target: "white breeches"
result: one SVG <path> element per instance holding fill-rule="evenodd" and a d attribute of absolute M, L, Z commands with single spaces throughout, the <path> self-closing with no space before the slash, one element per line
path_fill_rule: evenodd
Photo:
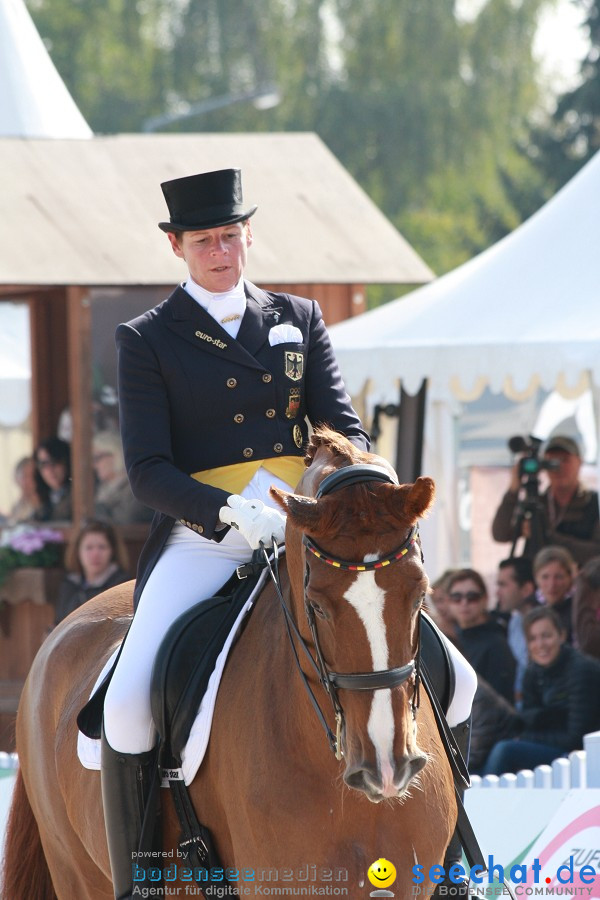
<path fill-rule="evenodd" d="M 108 742 L 116 750 L 129 754 L 145 752 L 154 746 L 156 739 L 150 704 L 150 684 L 154 659 L 164 635 L 174 620 L 200 601 L 214 596 L 239 565 L 251 560 L 252 552 L 248 542 L 232 527 L 220 543 L 203 538 L 187 527 L 176 522 L 161 555 L 150 575 L 142 593 L 118 663 L 105 697 L 104 728 Z M 267 492 L 272 484 L 289 491 L 294 489 L 261 467 L 242 492 L 242 496 L 261 500 L 267 505 L 275 505 Z"/>
<path fill-rule="evenodd" d="M 443 636 L 454 668 L 455 676 L 455 691 L 446 716 L 449 726 L 454 727 L 467 720 L 470 715 L 474 696 L 477 688 L 477 674 L 470 664 L 450 640 Z"/>
<path fill-rule="evenodd" d="M 220 544 L 203 538 L 177 522 L 173 528 L 166 545 L 145 586 L 105 698 L 104 727 L 108 742 L 114 749 L 123 753 L 136 754 L 147 751 L 154 746 L 156 739 L 150 704 L 150 686 L 153 664 L 159 646 L 166 632 L 175 619 L 201 600 L 212 597 L 230 577 L 237 566 L 251 559 L 252 549 L 235 529 L 230 529 Z M 477 684 L 473 669 L 451 642 L 446 641 L 455 668 L 456 689 L 448 714 L 449 725 L 453 727 L 468 718 Z M 265 504 L 274 505 L 267 490 L 273 484 L 286 490 L 293 490 L 275 476 L 261 468 L 242 492 L 243 497 L 261 499 Z"/>

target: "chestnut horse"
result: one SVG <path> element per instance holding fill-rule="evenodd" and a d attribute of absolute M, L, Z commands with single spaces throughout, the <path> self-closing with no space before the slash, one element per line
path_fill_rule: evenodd
<path fill-rule="evenodd" d="M 303 671 L 329 727 L 325 731 L 298 669 L 277 589 L 269 581 L 229 658 L 221 683 L 208 751 L 190 790 L 199 819 L 212 831 L 222 865 L 256 875 L 249 887 L 257 892 L 259 876 L 269 878 L 269 889 L 321 883 L 331 894 L 368 897 L 367 869 L 381 857 L 396 866 L 395 897 L 412 896 L 412 866 L 441 864 L 456 821 L 453 780 L 427 695 L 414 682 L 419 636 L 418 617 L 428 584 L 414 527 L 433 502 L 432 479 L 420 478 L 413 485 L 398 485 L 390 465 L 382 458 L 359 451 L 340 435 L 321 427 L 310 440 L 306 470 L 294 495 L 272 489 L 273 498 L 287 511 L 286 554 L 280 565 L 282 598 L 307 647 L 323 667 L 321 681 L 291 632 Z M 109 590 L 74 613 L 48 637 L 32 665 L 18 711 L 17 743 L 20 765 L 9 825 L 5 864 L 4 900 L 108 900 L 113 896 L 103 823 L 99 773 L 83 769 L 76 756 L 76 715 L 86 700 L 102 665 L 123 635 L 131 615 L 132 583 Z M 163 842 L 167 864 L 177 858 L 178 825 L 168 791 L 163 789 Z M 169 881 L 170 896 L 198 894 L 198 886 Z M 333 685 L 329 695 L 321 682 Z M 431 884 L 420 896 L 430 896 Z"/>

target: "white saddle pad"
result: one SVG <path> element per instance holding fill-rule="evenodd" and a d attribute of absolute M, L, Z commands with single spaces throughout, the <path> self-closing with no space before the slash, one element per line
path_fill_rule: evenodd
<path fill-rule="evenodd" d="M 231 647 L 239 631 L 241 624 L 253 605 L 268 576 L 268 569 L 264 569 L 254 590 L 241 610 L 223 647 L 209 680 L 208 687 L 200 705 L 186 745 L 182 753 L 182 767 L 185 784 L 189 785 L 193 780 L 205 754 L 210 734 L 212 720 L 222 673 Z M 77 746 L 79 760 L 85 768 L 100 770 L 100 740 L 91 739 L 79 732 Z M 112 665 L 118 652 L 118 647 L 107 661 L 100 674 L 90 695 L 94 694 Z"/>

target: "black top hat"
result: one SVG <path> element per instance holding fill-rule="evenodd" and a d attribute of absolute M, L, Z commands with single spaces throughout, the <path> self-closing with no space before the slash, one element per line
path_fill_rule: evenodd
<path fill-rule="evenodd" d="M 170 213 L 170 222 L 159 222 L 159 228 L 166 232 L 202 230 L 234 223 L 249 218 L 257 209 L 256 204 L 248 209 L 244 209 L 240 169 L 232 168 L 175 179 L 162 183 L 161 187 Z"/>

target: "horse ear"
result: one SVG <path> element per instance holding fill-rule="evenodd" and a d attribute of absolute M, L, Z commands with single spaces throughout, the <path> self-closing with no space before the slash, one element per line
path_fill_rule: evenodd
<path fill-rule="evenodd" d="M 293 522 L 302 530 L 314 530 L 317 526 L 321 516 L 318 507 L 318 502 L 316 499 L 287 492 L 272 485 L 269 492 L 273 498 Z"/>
<path fill-rule="evenodd" d="M 402 515 L 407 517 L 413 522 L 425 515 L 433 504 L 435 493 L 435 484 L 432 478 L 428 477 L 418 477 L 414 483 L 415 484 L 401 485 L 403 509 L 402 510 Z"/>

